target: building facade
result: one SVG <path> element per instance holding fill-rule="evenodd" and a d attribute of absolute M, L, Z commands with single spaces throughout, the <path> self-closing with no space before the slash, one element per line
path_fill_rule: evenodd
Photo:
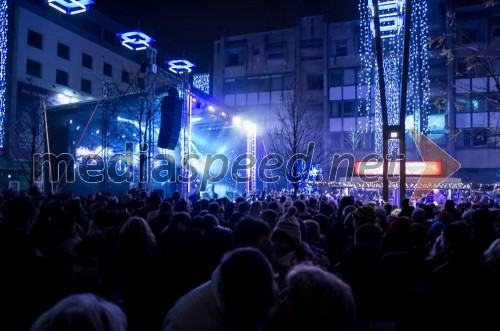
<path fill-rule="evenodd" d="M 28 0 L 8 0 L 8 46 L 7 67 L 8 77 L 4 128 L 1 183 L 4 188 L 11 186 L 24 190 L 29 186 L 31 169 L 31 157 L 36 152 L 43 152 L 47 150 L 44 120 L 44 109 L 68 104 L 97 101 L 143 90 L 148 79 L 147 72 L 142 64 L 146 61 L 150 63 L 155 60 L 156 52 L 153 48 L 140 52 L 134 52 L 122 46 L 117 35 L 128 29 L 95 10 L 75 15 L 66 15 L 55 10 L 44 2 Z"/>
<path fill-rule="evenodd" d="M 283 97 L 293 84 L 296 96 L 307 100 L 303 104 L 312 119 L 316 119 L 322 124 L 316 126 L 317 130 L 322 130 L 326 152 L 332 156 L 336 153 L 351 153 L 357 161 L 375 150 L 375 135 L 370 114 L 358 111 L 366 106 L 360 81 L 363 68 L 360 52 L 361 33 L 359 21 L 329 22 L 326 16 L 301 17 L 294 28 L 224 37 L 214 42 L 214 59 L 213 86 L 214 96 L 239 109 L 241 115 L 257 122 L 263 136 L 274 115 L 282 106 Z M 490 8 L 483 5 L 456 7 L 445 1 L 429 0 L 427 18 L 429 26 L 429 53 L 427 125 L 427 135 L 461 164 L 461 168 L 453 176 L 459 178 L 464 182 L 477 182 L 490 183 L 500 181 L 499 120 L 500 113 L 498 75 L 500 71 L 500 9 L 498 5 Z M 408 160 L 420 160 L 420 155 L 414 143 L 407 143 L 406 154 Z M 375 108 L 375 96 L 372 95 L 370 110 Z M 328 163 L 322 165 L 328 172 L 332 157 Z M 407 142 L 412 139 L 407 133 Z"/>

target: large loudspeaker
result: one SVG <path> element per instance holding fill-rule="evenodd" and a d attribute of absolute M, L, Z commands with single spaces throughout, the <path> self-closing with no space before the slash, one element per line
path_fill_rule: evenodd
<path fill-rule="evenodd" d="M 170 88 L 167 96 L 163 98 L 161 106 L 161 117 L 160 130 L 158 140 L 157 147 L 173 150 L 176 146 L 178 141 L 181 128 L 182 110 L 182 100 L 178 96 L 178 91 L 174 88 Z"/>

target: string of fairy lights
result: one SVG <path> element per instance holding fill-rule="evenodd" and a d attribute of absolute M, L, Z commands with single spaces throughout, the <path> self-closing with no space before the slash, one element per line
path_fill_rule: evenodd
<path fill-rule="evenodd" d="M 406 120 L 407 129 L 414 128 L 425 134 L 430 133 L 428 126 L 429 98 L 430 94 L 428 72 L 428 47 L 427 0 L 408 0 L 412 2 L 410 41 L 409 71 L 406 115 L 411 118 Z M 403 27 L 403 18 L 407 0 L 374 0 L 378 1 L 381 30 L 384 74 L 386 93 L 388 125 L 399 125 L 399 116 L 402 70 L 404 38 Z M 375 131 L 375 148 L 377 153 L 382 153 L 382 112 L 378 74 L 378 65 L 376 59 L 374 28 L 373 0 L 359 0 L 361 42 L 360 46 L 361 62 L 363 67 L 358 87 L 361 98 L 365 99 L 367 103 L 361 103 L 357 110 L 360 118 L 366 116 L 365 132 Z M 398 140 L 389 140 L 389 151 L 398 148 Z M 373 105 L 375 109 L 371 111 Z"/>
<path fill-rule="evenodd" d="M 318 187 L 341 187 L 345 188 L 366 189 L 382 189 L 382 182 L 380 181 L 375 182 L 339 181 L 324 181 L 320 182 L 312 182 L 312 184 Z M 457 189 L 468 190 L 473 188 L 473 183 L 463 183 L 457 182 L 455 183 L 443 183 L 439 184 L 439 189 Z M 424 181 L 419 183 L 406 183 L 406 189 L 428 189 L 429 191 L 436 188 L 436 182 L 431 182 L 425 183 Z M 389 181 L 389 188 L 395 189 L 399 188 L 399 182 L 395 182 Z"/>
<path fill-rule="evenodd" d="M 0 148 L 4 148 L 4 123 L 6 108 L 6 74 L 7 52 L 7 39 L 8 17 L 8 9 L 7 0 L 2 0 L 0 6 Z"/>

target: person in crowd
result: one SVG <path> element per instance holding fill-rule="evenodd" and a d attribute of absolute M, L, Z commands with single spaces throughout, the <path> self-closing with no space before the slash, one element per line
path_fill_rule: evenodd
<path fill-rule="evenodd" d="M 163 331 L 187 331 L 194 330 L 201 331 L 205 330 L 209 331 L 216 330 L 221 331 L 258 330 L 266 321 L 272 307 L 275 294 L 273 283 L 273 270 L 267 258 L 258 249 L 247 247 L 235 249 L 224 256 L 220 264 L 213 273 L 210 280 L 181 297 L 167 313 L 163 323 Z"/>
<path fill-rule="evenodd" d="M 316 257 L 308 244 L 302 240 L 301 228 L 299 222 L 295 216 L 298 210 L 293 206 L 290 206 L 281 218 L 272 232 L 271 240 L 272 244 L 272 255 L 271 259 L 277 279 L 277 283 L 280 288 L 285 287 L 285 279 L 290 268 L 299 263 L 306 261 L 316 262 Z"/>
<path fill-rule="evenodd" d="M 279 294 L 279 305 L 272 315 L 266 326 L 265 331 L 284 330 L 301 330 L 320 331 L 324 330 L 353 331 L 357 329 L 356 318 L 356 306 L 350 286 L 345 283 L 339 278 L 317 266 L 302 263 L 293 267 L 286 276 L 286 288 Z"/>
<path fill-rule="evenodd" d="M 443 230 L 441 247 L 445 261 L 432 272 L 430 283 L 433 294 L 433 310 L 438 310 L 439 314 L 434 315 L 434 326 L 436 330 L 448 329 L 452 330 L 497 330 L 496 315 L 500 308 L 498 300 L 499 288 L 494 269 L 480 258 L 476 257 L 473 251 L 472 228 L 464 222 L 460 221 L 446 226 Z"/>
<path fill-rule="evenodd" d="M 404 216 L 411 217 L 412 214 L 415 208 L 414 207 L 410 205 L 410 199 L 406 198 L 405 198 L 401 200 L 401 210 L 398 216 Z"/>
<path fill-rule="evenodd" d="M 444 208 L 447 199 L 445 195 L 442 194 L 441 190 L 436 188 L 436 189 L 433 190 L 433 203 L 437 206 L 443 206 Z"/>
<path fill-rule="evenodd" d="M 269 224 L 259 219 L 255 219 L 249 216 L 247 216 L 240 220 L 236 225 L 234 230 L 233 245 L 234 248 L 247 247 L 252 247 L 260 250 L 268 259 L 271 255 L 271 229 Z"/>
<path fill-rule="evenodd" d="M 128 324 L 126 316 L 120 307 L 100 297 L 90 293 L 83 293 L 81 294 L 75 294 L 64 298 L 48 310 L 38 317 L 31 327 L 29 331 L 77 331 L 81 330 L 92 331 L 128 331 Z"/>
<path fill-rule="evenodd" d="M 144 218 L 136 216 L 131 216 L 120 229 L 112 273 L 119 292 L 123 294 L 126 304 L 126 312 L 129 323 L 129 331 L 146 329 L 153 330 L 160 327 L 163 313 L 163 301 L 159 271 L 161 252 L 155 237 Z"/>

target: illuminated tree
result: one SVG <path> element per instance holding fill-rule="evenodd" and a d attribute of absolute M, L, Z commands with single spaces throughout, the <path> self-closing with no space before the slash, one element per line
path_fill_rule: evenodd
<path fill-rule="evenodd" d="M 388 125 L 399 125 L 400 100 L 402 80 L 403 52 L 404 43 L 403 18 L 407 2 L 411 1 L 411 12 L 409 66 L 408 89 L 405 113 L 410 126 L 423 133 L 429 133 L 428 124 L 429 81 L 428 76 L 428 49 L 427 38 L 428 34 L 427 15 L 427 0 L 397 0 L 391 1 L 369 0 L 361 0 L 359 6 L 360 14 L 361 36 L 360 50 L 363 68 L 359 88 L 361 93 L 367 101 L 358 111 L 361 117 L 367 115 L 367 126 L 365 131 L 371 131 L 370 127 L 374 127 L 376 152 L 382 155 L 382 112 L 378 71 L 378 65 L 376 59 L 373 13 L 373 1 L 378 1 L 379 5 L 385 87 L 387 105 Z M 397 144 L 388 149 L 397 148 Z M 371 116 L 373 107 L 375 111 Z"/>
<path fill-rule="evenodd" d="M 0 148 L 4 148 L 4 124 L 6 109 L 6 74 L 7 52 L 7 39 L 8 17 L 8 11 L 7 0 L 1 0 L 0 3 Z"/>
<path fill-rule="evenodd" d="M 463 136 L 473 141 L 473 145 L 487 145 L 491 147 L 500 146 L 500 119 L 492 120 L 493 116 L 488 116 L 488 113 L 500 111 L 500 50 L 500 38 L 494 35 L 486 40 L 482 40 L 479 34 L 469 34 L 458 19 L 453 4 L 448 3 L 447 12 L 447 32 L 429 39 L 430 54 L 433 58 L 442 59 L 453 71 L 454 76 L 447 77 L 454 83 L 443 89 L 442 94 L 435 97 L 433 104 L 438 112 L 453 111 L 457 114 L 469 112 L 476 113 L 475 120 L 479 118 L 480 114 L 484 114 L 481 125 L 469 129 L 451 128 L 449 135 L 450 141 L 456 142 L 459 137 Z M 482 6 L 475 6 L 472 10 L 484 12 L 486 18 L 488 13 L 494 12 L 498 7 L 498 1 L 478 0 Z"/>
<path fill-rule="evenodd" d="M 301 98 L 297 87 L 295 84 L 295 87 L 289 90 L 284 91 L 284 96 L 281 104 L 276 113 L 275 121 L 267 129 L 267 135 L 270 145 L 270 152 L 278 154 L 282 156 L 285 163 L 278 171 L 282 176 L 283 174 L 292 185 L 295 196 L 302 184 L 308 180 L 308 171 L 313 163 L 323 165 L 326 161 L 326 155 L 323 143 L 324 139 L 321 128 L 321 122 L 307 108 L 307 98 Z M 310 152 L 314 152 L 310 161 L 307 157 L 303 158 L 307 161 L 300 161 L 299 154 L 308 155 L 308 147 Z"/>

